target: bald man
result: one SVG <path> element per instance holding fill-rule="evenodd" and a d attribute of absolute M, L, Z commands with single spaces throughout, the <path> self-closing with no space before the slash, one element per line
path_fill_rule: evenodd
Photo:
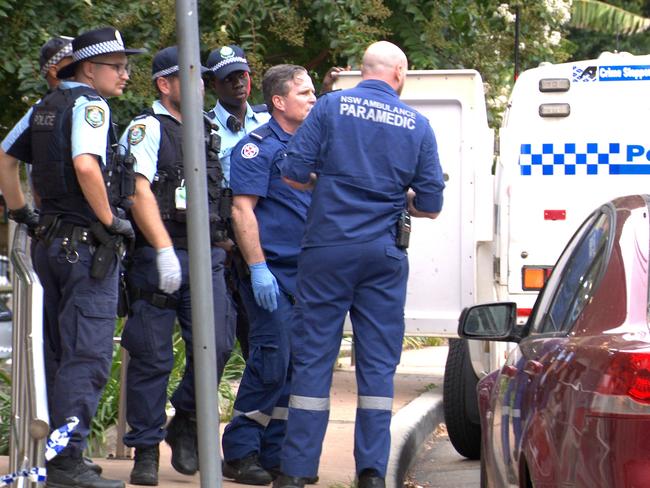
<path fill-rule="evenodd" d="M 404 308 L 408 270 L 407 251 L 411 217 L 436 218 L 442 207 L 444 185 L 435 136 L 426 118 L 398 99 L 406 78 L 407 62 L 405 55 L 396 45 L 383 41 L 369 46 L 363 58 L 362 82 L 352 89 L 334 92 L 321 97 L 289 144 L 281 172 L 286 182 L 298 189 L 314 189 L 298 264 L 297 290 L 294 323 L 291 329 L 292 361 L 292 381 L 287 430 L 281 458 L 281 474 L 273 484 L 279 488 L 303 487 L 305 479 L 316 475 L 329 414 L 329 396 L 333 368 L 339 349 L 345 316 L 349 311 L 354 333 L 358 395 L 354 450 L 359 488 L 384 487 L 389 451 L 394 372 L 400 358 L 404 328 Z"/>

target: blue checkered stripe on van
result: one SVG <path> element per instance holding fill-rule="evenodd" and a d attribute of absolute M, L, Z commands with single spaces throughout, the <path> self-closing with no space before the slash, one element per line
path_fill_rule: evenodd
<path fill-rule="evenodd" d="M 627 161 L 621 143 L 545 143 L 543 144 L 521 144 L 519 158 L 520 172 L 521 176 L 580 175 L 599 175 L 607 174 L 611 175 L 628 174 L 650 174 L 650 164 L 631 163 Z"/>

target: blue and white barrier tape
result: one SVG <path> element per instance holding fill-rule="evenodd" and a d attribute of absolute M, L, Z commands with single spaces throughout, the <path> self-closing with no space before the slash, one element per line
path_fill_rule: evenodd
<path fill-rule="evenodd" d="M 45 458 L 48 462 L 67 447 L 72 433 L 79 423 L 78 417 L 71 417 L 67 419 L 67 423 L 52 432 L 47 440 L 45 452 Z M 0 488 L 8 486 L 15 482 L 19 477 L 28 478 L 30 481 L 42 483 L 46 481 L 46 468 L 42 467 L 32 467 L 32 468 L 5 475 L 0 477 Z"/>

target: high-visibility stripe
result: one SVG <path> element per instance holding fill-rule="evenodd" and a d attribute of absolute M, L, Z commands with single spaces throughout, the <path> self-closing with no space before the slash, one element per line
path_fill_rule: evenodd
<path fill-rule="evenodd" d="M 393 399 L 389 397 L 365 396 L 359 395 L 358 400 L 357 407 L 362 409 L 383 410 L 392 410 Z"/>
<path fill-rule="evenodd" d="M 288 408 L 286 407 L 274 407 L 271 417 L 272 419 L 281 420 L 285 420 L 285 422 L 288 418 Z"/>
<path fill-rule="evenodd" d="M 317 411 L 328 411 L 330 408 L 330 401 L 329 397 L 325 398 L 310 397 L 304 396 L 291 395 L 289 402 L 289 407 L 297 409 Z"/>
<path fill-rule="evenodd" d="M 257 410 L 247 412 L 243 412 L 238 410 L 233 410 L 233 417 L 240 416 L 245 416 L 250 419 L 265 427 L 268 425 L 271 419 L 271 416 L 265 414 Z"/>

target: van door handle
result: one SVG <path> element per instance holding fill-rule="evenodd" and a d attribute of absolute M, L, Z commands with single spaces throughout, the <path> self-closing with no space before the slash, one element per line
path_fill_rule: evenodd
<path fill-rule="evenodd" d="M 528 360 L 525 365 L 524 370 L 526 373 L 532 376 L 539 374 L 542 370 L 543 368 L 543 364 L 537 361 L 533 360 Z"/>

